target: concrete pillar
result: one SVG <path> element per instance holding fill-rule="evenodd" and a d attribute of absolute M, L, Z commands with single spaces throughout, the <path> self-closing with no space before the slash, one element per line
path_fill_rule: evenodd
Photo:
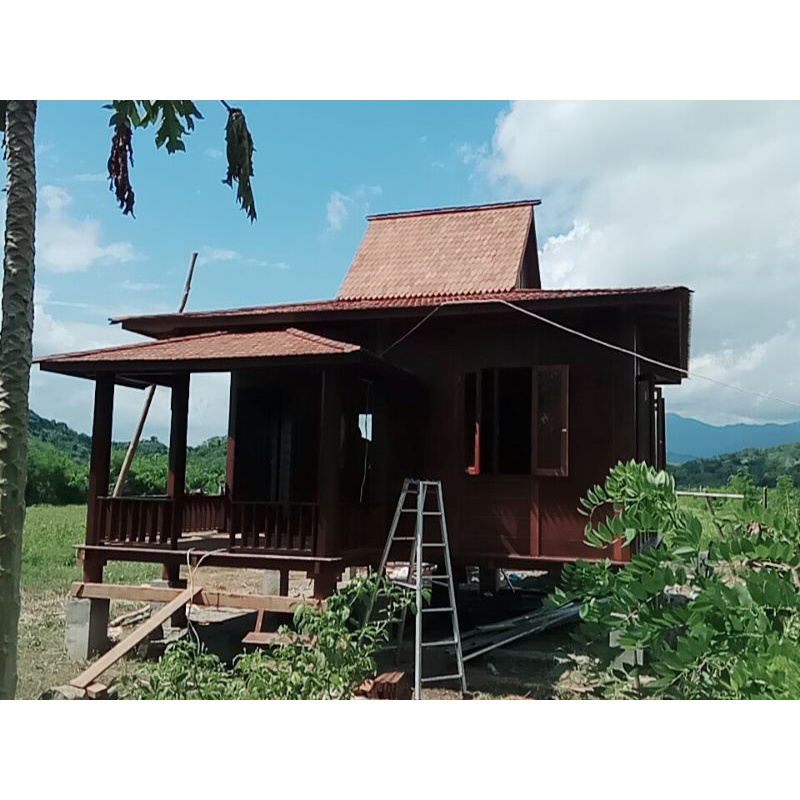
<path fill-rule="evenodd" d="M 481 566 L 479 571 L 480 589 L 481 593 L 486 594 L 488 593 L 493 594 L 497 592 L 500 586 L 500 577 L 499 570 L 493 567 L 487 567 Z"/>
<path fill-rule="evenodd" d="M 108 631 L 110 599 L 91 599 L 70 597 L 67 600 L 66 613 L 65 648 L 69 657 L 77 661 L 85 661 L 108 650 L 110 646 Z"/>
<path fill-rule="evenodd" d="M 281 595 L 281 574 L 280 570 L 264 570 L 262 578 L 261 593 L 264 595 Z"/>

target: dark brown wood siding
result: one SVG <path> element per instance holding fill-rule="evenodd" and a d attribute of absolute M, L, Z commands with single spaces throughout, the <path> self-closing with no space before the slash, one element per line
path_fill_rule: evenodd
<path fill-rule="evenodd" d="M 471 317 L 436 315 L 385 354 L 385 358 L 415 376 L 416 382 L 396 386 L 390 379 L 375 385 L 373 396 L 375 458 L 369 475 L 374 487 L 367 503 L 350 496 L 340 498 L 340 545 L 344 552 L 374 550 L 382 546 L 404 477 L 440 479 L 442 483 L 454 557 L 461 563 L 523 563 L 525 559 L 567 560 L 579 557 L 625 557 L 622 552 L 599 552 L 583 545 L 584 517 L 578 513 L 578 501 L 588 488 L 602 482 L 612 464 L 636 456 L 636 389 L 633 359 L 557 330 L 522 315 L 501 311 Z M 565 365 L 568 370 L 568 475 L 467 475 L 464 429 L 464 375 L 490 368 L 534 368 L 545 365 Z M 414 321 L 385 319 L 374 324 L 330 323 L 313 328 L 316 333 L 355 342 L 378 354 L 410 330 Z M 576 311 L 559 317 L 562 322 L 591 335 L 627 347 L 633 346 L 633 323 L 618 309 Z M 243 431 L 258 423 L 241 395 L 237 410 L 237 461 Z M 318 413 L 318 394 L 312 396 L 296 395 L 295 414 L 305 402 Z M 341 452 L 323 452 L 318 456 L 333 468 L 341 468 Z M 344 408 L 350 408 L 348 401 L 355 376 L 343 381 Z M 254 463 L 247 458 L 247 466 L 237 464 L 237 470 L 250 470 Z"/>

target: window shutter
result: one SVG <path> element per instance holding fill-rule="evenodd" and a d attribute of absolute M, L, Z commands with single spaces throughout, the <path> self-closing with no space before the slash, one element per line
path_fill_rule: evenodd
<path fill-rule="evenodd" d="M 537 366 L 534 371 L 532 445 L 533 474 L 539 476 L 568 476 L 569 427 L 569 396 L 568 367 L 564 365 Z"/>

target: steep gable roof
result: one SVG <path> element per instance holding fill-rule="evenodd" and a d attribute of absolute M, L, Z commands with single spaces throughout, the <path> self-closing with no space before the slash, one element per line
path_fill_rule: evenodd
<path fill-rule="evenodd" d="M 540 286 L 532 208 L 540 201 L 529 200 L 512 203 L 406 212 L 368 217 L 369 225 L 336 299 L 343 300 L 414 297 L 430 295 L 470 295 Z"/>

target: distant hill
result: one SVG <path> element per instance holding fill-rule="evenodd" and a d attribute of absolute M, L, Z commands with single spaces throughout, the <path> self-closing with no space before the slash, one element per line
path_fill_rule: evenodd
<path fill-rule="evenodd" d="M 745 467 L 757 485 L 764 486 L 774 486 L 778 477 L 783 474 L 789 475 L 794 479 L 795 485 L 800 486 L 800 443 L 796 442 L 765 448 L 747 448 L 734 453 L 699 459 L 670 467 L 670 472 L 674 475 L 678 487 L 697 486 L 720 486 L 726 484 L 730 476 Z"/>
<path fill-rule="evenodd" d="M 54 446 L 59 450 L 77 461 L 89 463 L 91 449 L 91 437 L 86 434 L 80 433 L 70 428 L 66 423 L 45 419 L 31 410 L 29 414 L 29 435 Z M 140 442 L 136 452 L 143 455 L 168 454 L 168 447 L 155 437 Z M 115 447 L 127 447 L 129 442 L 114 442 Z"/>
<path fill-rule="evenodd" d="M 30 504 L 43 503 L 85 503 L 88 484 L 88 470 L 91 448 L 91 437 L 73 430 L 65 423 L 45 419 L 30 410 L 29 430 L 28 484 L 26 490 L 26 502 Z M 125 494 L 161 494 L 165 493 L 168 464 L 168 447 L 155 437 L 140 442 L 125 487 Z M 187 448 L 186 486 L 188 490 L 202 490 L 208 493 L 216 493 L 226 471 L 227 437 L 214 437 L 196 446 Z M 115 442 L 112 447 L 111 468 L 112 484 L 121 466 L 128 442 Z"/>
<path fill-rule="evenodd" d="M 712 457 L 728 453 L 732 453 L 748 448 L 762 448 L 791 443 L 800 441 L 800 421 L 786 424 L 778 424 L 772 423 L 760 425 L 742 424 L 715 426 L 668 412 L 666 422 L 667 431 L 668 463 L 679 464 L 693 459 Z"/>

